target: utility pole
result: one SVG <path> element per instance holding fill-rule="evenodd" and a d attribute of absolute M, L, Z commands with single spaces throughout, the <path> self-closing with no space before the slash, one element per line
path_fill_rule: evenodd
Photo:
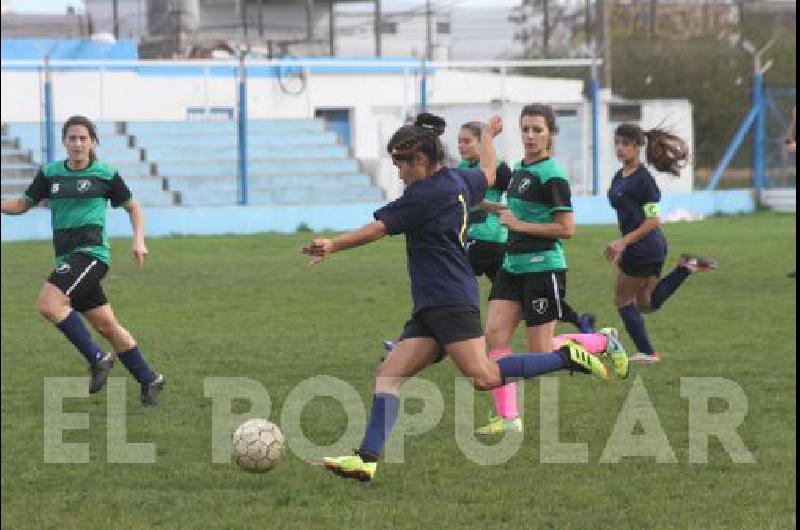
<path fill-rule="evenodd" d="M 382 55 L 381 42 L 382 20 L 381 7 L 381 0 L 374 0 L 374 22 L 375 44 L 375 54 L 378 58 Z"/>
<path fill-rule="evenodd" d="M 313 20 L 314 6 L 314 0 L 306 0 L 306 20 L 307 18 L 306 38 L 309 43 L 313 40 L 314 36 Z"/>
<path fill-rule="evenodd" d="M 432 60 L 432 27 L 431 29 L 432 17 L 431 4 L 430 0 L 426 0 L 426 57 L 428 61 Z"/>
<path fill-rule="evenodd" d="M 549 4 L 548 0 L 543 0 L 543 53 L 546 58 L 549 53 L 550 27 L 549 12 Z"/>
<path fill-rule="evenodd" d="M 329 55 L 334 58 L 335 55 L 335 0 L 330 0 L 329 7 Z"/>
<path fill-rule="evenodd" d="M 183 11 L 181 2 L 178 0 L 176 2 L 175 16 L 176 14 L 176 45 L 175 56 L 179 57 L 181 52 L 182 46 L 181 34 L 182 32 L 182 17 Z"/>
<path fill-rule="evenodd" d="M 119 19 L 118 4 L 118 0 L 113 0 L 113 32 L 115 40 L 119 40 Z"/>
<path fill-rule="evenodd" d="M 258 15 L 258 19 L 259 37 L 263 39 L 264 33 L 263 14 L 264 0 L 259 0 Z"/>
<path fill-rule="evenodd" d="M 590 46 L 592 42 L 591 27 L 592 20 L 591 13 L 591 0 L 585 0 L 584 7 L 584 23 L 585 41 L 587 46 Z"/>
<path fill-rule="evenodd" d="M 651 40 L 655 38 L 656 33 L 657 11 L 657 0 L 650 0 L 649 24 L 650 36 Z"/>
<path fill-rule="evenodd" d="M 246 48 L 248 39 L 247 14 L 247 0 L 241 0 L 241 17 L 243 40 L 243 44 Z"/>
<path fill-rule="evenodd" d="M 600 69 L 600 77 L 601 87 L 610 90 L 612 86 L 612 36 L 610 30 L 609 18 L 613 7 L 613 0 L 596 0 L 597 15 L 595 20 L 598 52 L 602 55 L 603 63 Z"/>

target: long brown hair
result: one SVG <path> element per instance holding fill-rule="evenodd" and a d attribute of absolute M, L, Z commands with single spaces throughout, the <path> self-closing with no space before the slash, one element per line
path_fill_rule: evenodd
<path fill-rule="evenodd" d="M 67 119 L 62 128 L 62 142 L 66 140 L 67 132 L 69 127 L 78 125 L 83 126 L 87 129 L 90 137 L 94 142 L 95 144 L 99 144 L 99 139 L 96 128 L 93 122 L 85 116 L 77 115 L 73 115 Z M 89 154 L 90 160 L 94 161 L 98 159 L 95 150 L 91 149 Z"/>
<path fill-rule="evenodd" d="M 625 123 L 618 126 L 615 131 L 615 135 L 629 140 L 640 146 L 646 146 L 646 161 L 658 170 L 678 177 L 689 159 L 689 149 L 686 141 L 668 130 L 658 127 L 650 129 L 646 131 L 636 124 Z"/>

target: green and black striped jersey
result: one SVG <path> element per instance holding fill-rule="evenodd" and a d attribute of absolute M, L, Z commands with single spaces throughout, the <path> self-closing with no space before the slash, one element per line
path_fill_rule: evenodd
<path fill-rule="evenodd" d="M 81 252 L 92 256 L 110 265 L 110 253 L 106 230 L 106 217 L 109 200 L 112 207 L 119 207 L 127 203 L 131 198 L 131 192 L 115 168 L 97 161 L 92 161 L 86 168 L 79 170 L 70 170 L 64 160 L 44 165 L 40 170 L 24 194 L 24 198 L 34 205 L 47 198 L 50 210 L 54 244 L 57 263 L 61 263 L 67 255 L 73 252 Z"/>
<path fill-rule="evenodd" d="M 564 169 L 551 158 L 546 158 L 529 165 L 521 161 L 515 164 L 507 194 L 509 208 L 517 219 L 529 223 L 552 223 L 555 219 L 555 213 L 559 211 L 572 211 L 571 196 L 569 185 Z M 567 270 L 567 263 L 562 242 L 557 239 L 550 239 L 510 230 L 503 265 L 504 269 L 512 273 L 532 273 Z"/>

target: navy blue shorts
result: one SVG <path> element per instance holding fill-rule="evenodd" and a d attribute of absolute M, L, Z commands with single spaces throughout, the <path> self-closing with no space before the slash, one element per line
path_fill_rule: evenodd
<path fill-rule="evenodd" d="M 637 260 L 627 259 L 626 260 L 624 254 L 622 259 L 619 263 L 620 270 L 625 274 L 632 277 L 645 278 L 653 276 L 657 277 L 661 277 L 664 261 L 646 262 Z"/>
<path fill-rule="evenodd" d="M 483 332 L 479 309 L 471 306 L 446 306 L 426 308 L 418 312 L 406 323 L 398 341 L 411 338 L 433 338 L 441 348 L 435 362 L 440 362 L 445 356 L 444 348 L 453 343 L 483 337 Z"/>

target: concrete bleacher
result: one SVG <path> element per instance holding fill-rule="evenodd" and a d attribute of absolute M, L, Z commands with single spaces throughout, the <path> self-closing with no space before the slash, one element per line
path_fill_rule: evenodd
<path fill-rule="evenodd" d="M 116 125 L 107 123 L 98 124 L 98 133 L 102 139 L 98 149 L 99 157 L 117 167 L 132 192 L 142 204 L 150 206 L 166 206 L 175 204 L 175 194 L 165 190 L 163 180 L 153 175 L 149 164 L 141 160 L 141 151 L 130 146 L 127 136 L 116 134 Z M 43 154 L 40 124 L 29 124 L 11 123 L 2 125 L 2 168 L 0 172 L 0 195 L 3 199 L 18 196 L 26 189 L 35 175 L 43 159 Z M 60 123 L 56 131 L 56 142 L 55 156 L 56 160 L 66 158 L 66 152 L 60 141 Z"/>
<path fill-rule="evenodd" d="M 190 206 L 230 205 L 236 202 L 238 193 L 238 145 L 236 123 L 228 121 L 124 122 L 98 124 L 100 139 L 98 154 L 101 159 L 117 167 L 136 195 L 145 204 L 174 204 Z M 381 201 L 384 193 L 360 169 L 357 161 L 349 157 L 347 149 L 339 143 L 335 133 L 327 131 L 320 120 L 256 120 L 248 123 L 248 180 L 249 204 L 347 203 Z M 27 161 L 14 162 L 7 173 L 3 168 L 3 193 L 18 185 L 16 180 L 30 175 L 42 157 L 41 129 L 38 124 L 11 123 L 6 126 L 9 146 L 26 148 L 30 154 Z M 63 158 L 63 147 L 59 142 L 56 157 Z"/>

